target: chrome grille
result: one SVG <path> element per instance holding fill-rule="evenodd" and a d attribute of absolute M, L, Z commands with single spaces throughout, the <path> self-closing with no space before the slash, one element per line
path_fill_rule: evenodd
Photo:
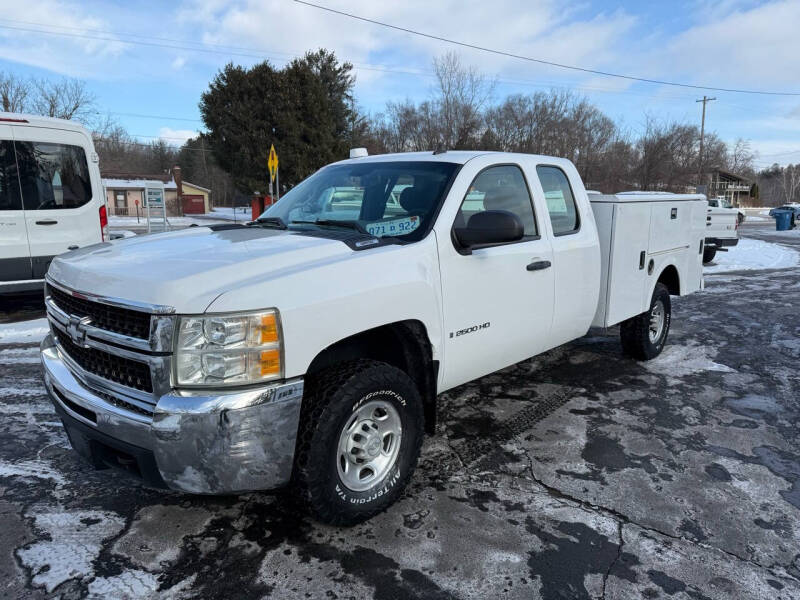
<path fill-rule="evenodd" d="M 72 295 L 48 283 L 46 293 L 50 296 L 53 302 L 65 313 L 79 317 L 90 317 L 93 325 L 98 328 L 120 334 L 145 340 L 149 339 L 150 331 L 151 315 L 145 312 L 99 303 Z"/>
<path fill-rule="evenodd" d="M 57 336 L 58 344 L 75 363 L 88 372 L 113 382 L 145 392 L 152 393 L 153 388 L 150 370 L 146 363 L 117 356 L 98 349 L 81 347 L 72 342 L 67 335 L 58 331 Z"/>
<path fill-rule="evenodd" d="M 66 365 L 80 383 L 96 397 L 119 409 L 126 411 L 136 418 L 152 418 L 159 398 L 171 390 L 172 339 L 176 320 L 174 307 L 148 304 L 73 291 L 48 277 L 45 295 L 47 314 L 56 343 Z"/>

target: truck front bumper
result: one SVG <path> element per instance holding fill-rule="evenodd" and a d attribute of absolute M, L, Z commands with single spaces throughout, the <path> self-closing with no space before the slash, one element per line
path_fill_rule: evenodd
<path fill-rule="evenodd" d="M 47 391 L 64 425 L 73 448 L 98 468 L 109 466 L 122 467 L 143 478 L 148 485 L 199 494 L 224 494 L 277 488 L 289 482 L 291 476 L 303 389 L 302 379 L 225 393 L 217 392 L 190 393 L 176 390 L 159 398 L 153 417 L 135 414 L 115 405 L 111 396 L 88 389 L 68 368 L 49 334 L 41 344 L 41 357 Z"/>

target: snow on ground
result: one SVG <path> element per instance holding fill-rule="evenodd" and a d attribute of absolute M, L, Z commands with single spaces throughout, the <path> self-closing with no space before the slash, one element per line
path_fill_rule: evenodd
<path fill-rule="evenodd" d="M 133 231 L 122 229 L 112 230 L 110 234 L 110 239 L 122 239 L 136 236 L 137 234 Z"/>
<path fill-rule="evenodd" d="M 704 266 L 704 274 L 711 274 L 744 270 L 754 270 L 797 267 L 800 262 L 800 253 L 785 246 L 753 239 L 741 238 L 737 246 L 732 247 L 726 252 L 717 252 L 715 259 L 708 265 Z"/>
<path fill-rule="evenodd" d="M 43 539 L 18 550 L 17 555 L 22 564 L 31 570 L 33 584 L 45 587 L 49 594 L 60 584 L 70 579 L 92 577 L 94 572 L 93 562 L 98 558 L 104 540 L 116 535 L 124 528 L 125 520 L 121 516 L 111 512 L 94 510 L 76 511 L 69 511 L 57 506 L 46 506 L 37 506 L 34 519 L 36 529 L 48 534 L 49 540 Z"/>
<path fill-rule="evenodd" d="M 716 349 L 689 342 L 685 345 L 678 346 L 670 345 L 666 346 L 660 355 L 654 359 L 641 363 L 647 370 L 656 373 L 667 373 L 671 376 L 680 377 L 694 373 L 703 371 L 734 372 L 735 370 L 725 365 L 712 361 L 717 353 Z"/>
<path fill-rule="evenodd" d="M 49 331 L 49 327 L 46 317 L 38 319 L 13 323 L 0 324 L 0 344 L 17 343 L 37 343 L 41 341 Z"/>
<path fill-rule="evenodd" d="M 234 215 L 233 207 L 214 207 L 209 215 L 217 219 L 242 221 L 247 221 L 251 220 L 252 216 L 250 207 L 237 207 Z"/>
<path fill-rule="evenodd" d="M 199 225 L 209 225 L 209 224 L 225 222 L 226 218 L 219 218 L 214 215 L 210 215 L 204 216 L 198 215 L 194 217 L 168 217 L 168 222 L 171 227 L 176 228 L 187 227 L 194 224 Z M 109 227 L 116 229 L 123 228 L 146 228 L 147 224 L 147 219 L 143 217 L 137 221 L 137 217 L 133 216 L 111 216 L 109 219 Z M 160 222 L 155 226 L 160 227 Z"/>

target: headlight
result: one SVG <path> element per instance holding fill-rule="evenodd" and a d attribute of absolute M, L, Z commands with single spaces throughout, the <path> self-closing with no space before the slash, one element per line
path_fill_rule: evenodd
<path fill-rule="evenodd" d="M 283 370 L 281 355 L 280 325 L 277 310 L 266 310 L 255 313 L 227 315 L 188 316 L 179 318 L 175 376 L 177 386 L 194 386 L 201 387 L 251 384 L 281 378 Z"/>

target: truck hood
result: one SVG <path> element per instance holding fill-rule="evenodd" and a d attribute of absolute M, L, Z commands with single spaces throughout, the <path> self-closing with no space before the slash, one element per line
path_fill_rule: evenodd
<path fill-rule="evenodd" d="M 138 302 L 172 306 L 179 313 L 203 313 L 211 302 L 221 294 L 257 279 L 262 281 L 331 261 L 346 260 L 355 253 L 341 241 L 297 234 L 286 231 L 241 227 L 217 230 L 207 227 L 194 227 L 180 231 L 131 238 L 96 245 L 62 255 L 52 261 L 48 274 L 54 281 L 74 290 Z"/>

